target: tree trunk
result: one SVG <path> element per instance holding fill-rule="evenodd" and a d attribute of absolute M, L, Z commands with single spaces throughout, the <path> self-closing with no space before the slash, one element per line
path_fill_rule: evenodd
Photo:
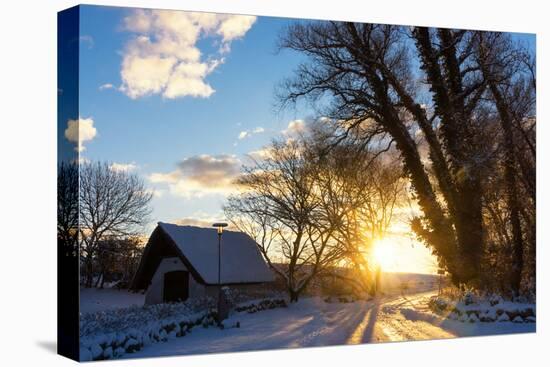
<path fill-rule="evenodd" d="M 94 286 L 95 288 L 99 288 L 99 285 L 102 277 L 102 273 L 101 272 L 95 282 Z"/>
<path fill-rule="evenodd" d="M 299 294 L 300 293 L 292 289 L 287 290 L 289 291 L 290 303 L 294 303 L 298 301 Z"/>
<path fill-rule="evenodd" d="M 479 281 L 481 257 L 483 246 L 482 207 L 481 187 L 477 178 L 469 181 L 460 189 L 460 203 L 457 207 L 457 212 L 454 219 L 458 245 L 459 263 L 459 276 L 460 282 L 465 284 Z"/>
<path fill-rule="evenodd" d="M 444 185 L 440 185 L 449 208 L 451 220 L 456 234 L 456 258 L 454 262 L 455 268 L 451 270 L 453 281 L 466 284 L 479 280 L 480 262 L 483 248 L 482 213 L 482 198 L 480 178 L 475 158 L 470 152 L 471 145 L 475 143 L 472 123 L 468 114 L 463 96 L 462 78 L 455 48 L 454 37 L 448 29 L 439 29 L 437 43 L 441 44 L 441 48 L 434 48 L 432 37 L 428 28 L 418 27 L 413 31 L 421 61 L 421 67 L 426 73 L 435 106 L 435 112 L 441 119 L 440 130 L 448 156 L 452 178 L 456 187 L 456 193 L 444 191 L 451 189 Z M 455 196 L 457 200 L 453 203 Z M 433 167 L 438 170 L 438 166 Z"/>
<path fill-rule="evenodd" d="M 99 288 L 102 289 L 104 288 L 105 278 L 105 273 L 106 275 L 105 269 L 102 269 L 101 276 L 101 282 Z"/>
<path fill-rule="evenodd" d="M 523 254 L 523 246 L 524 248 L 519 211 L 519 206 L 515 181 L 515 175 L 512 168 L 511 170 L 507 167 L 505 172 L 508 197 L 508 204 L 510 212 L 510 220 L 512 227 L 513 249 L 513 258 L 512 265 L 511 284 L 512 288 L 515 293 L 520 294 L 522 273 L 524 263 Z"/>
<path fill-rule="evenodd" d="M 504 133 L 504 151 L 505 157 L 504 161 L 507 204 L 510 214 L 510 222 L 512 229 L 512 264 L 510 284 L 513 291 L 518 295 L 520 291 L 522 272 L 524 264 L 523 253 L 523 240 L 520 216 L 520 205 L 518 201 L 516 178 L 514 143 L 512 125 L 512 120 L 503 97 L 495 83 L 491 81 L 489 84 L 491 91 L 495 99 L 500 118 L 500 122 Z"/>
<path fill-rule="evenodd" d="M 86 272 L 86 279 L 85 286 L 86 288 L 90 288 L 92 287 L 93 279 L 93 270 L 92 259 L 89 257 L 87 257 L 85 262 Z"/>

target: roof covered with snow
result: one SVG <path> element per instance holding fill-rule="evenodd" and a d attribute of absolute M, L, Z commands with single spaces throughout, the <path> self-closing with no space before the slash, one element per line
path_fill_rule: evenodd
<path fill-rule="evenodd" d="M 221 270 L 220 275 L 222 284 L 239 283 L 251 283 L 272 281 L 274 278 L 257 247 L 257 243 L 250 237 L 244 233 L 235 231 L 225 230 L 222 235 L 221 248 Z M 157 225 L 169 236 L 185 258 L 207 284 L 218 284 L 218 236 L 216 228 L 205 228 L 190 226 L 183 226 L 161 222 Z"/>

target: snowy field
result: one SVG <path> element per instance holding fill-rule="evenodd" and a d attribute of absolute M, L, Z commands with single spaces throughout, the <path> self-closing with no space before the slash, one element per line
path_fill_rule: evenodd
<path fill-rule="evenodd" d="M 121 290 L 113 288 L 106 288 L 102 289 L 94 288 L 80 288 L 80 313 L 88 313 L 102 311 L 119 308 L 125 308 L 133 305 L 142 306 L 145 298 L 143 294 L 130 292 L 126 290 Z M 416 291 L 428 290 L 437 288 L 437 276 L 425 274 L 387 273 L 382 278 L 382 286 L 389 293 L 394 293 L 399 292 L 403 284 L 413 287 Z"/>
<path fill-rule="evenodd" d="M 428 297 L 435 295 L 434 291 L 406 296 L 391 296 L 367 301 L 359 301 L 351 303 L 328 303 L 317 297 L 304 299 L 286 308 L 262 311 L 252 314 L 235 314 L 224 323 L 230 325 L 240 322 L 240 328 L 229 328 L 222 330 L 215 328 L 197 328 L 184 337 L 148 346 L 133 354 L 125 354 L 122 358 L 133 358 L 245 351 L 287 348 L 295 348 L 349 344 L 436 339 L 472 336 L 535 332 L 535 323 L 515 324 L 511 322 L 487 323 L 466 323 L 441 318 L 431 313 L 427 306 Z"/>

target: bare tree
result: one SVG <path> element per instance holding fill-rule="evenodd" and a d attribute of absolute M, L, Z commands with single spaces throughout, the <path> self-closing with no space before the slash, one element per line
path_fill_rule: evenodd
<path fill-rule="evenodd" d="M 57 232 L 58 242 L 63 250 L 64 256 L 77 256 L 78 242 L 78 207 L 79 173 L 77 164 L 73 163 L 62 162 L 58 168 L 58 173 L 57 190 L 58 194 L 57 209 Z"/>
<path fill-rule="evenodd" d="M 106 281 L 118 281 L 117 286 L 123 288 L 127 288 L 131 280 L 137 269 L 144 247 L 143 241 L 138 237 L 105 236 L 98 244 L 94 261 L 98 269 L 99 275 L 96 280 L 95 287 L 103 288 Z"/>
<path fill-rule="evenodd" d="M 244 170 L 246 174 L 238 181 L 244 191 L 241 195 L 230 197 L 224 211 L 227 217 L 238 229 L 251 235 L 259 245 L 260 250 L 270 267 L 284 279 L 291 299 L 296 300 L 299 294 L 317 277 L 331 277 L 343 279 L 359 292 L 363 293 L 371 288 L 373 267 L 368 262 L 368 252 L 375 239 L 381 237 L 392 222 L 392 215 L 403 189 L 403 182 L 396 166 L 390 162 L 382 164 L 378 154 L 365 151 L 363 146 L 352 139 L 347 139 L 344 145 L 333 146 L 327 130 L 319 126 L 289 141 L 276 141 L 269 147 L 267 158 Z M 282 264 L 275 261 L 277 257 L 283 258 Z M 355 277 L 348 276 L 351 270 L 355 273 Z"/>
<path fill-rule="evenodd" d="M 412 221 L 412 226 L 417 235 L 427 243 L 438 257 L 441 266 L 449 271 L 455 284 L 479 285 L 484 239 L 482 210 L 483 196 L 483 174 L 490 163 L 491 153 L 487 143 L 485 130 L 488 122 L 484 113 L 488 82 L 476 57 L 477 33 L 460 30 L 400 27 L 396 26 L 335 22 L 306 22 L 292 25 L 281 39 L 281 46 L 306 54 L 309 58 L 298 69 L 294 77 L 283 82 L 279 97 L 283 107 L 304 98 L 309 99 L 328 120 L 339 125 L 344 137 L 354 134 L 369 144 L 373 137 L 384 133 L 390 136 L 401 156 L 405 173 L 411 182 L 415 197 L 423 214 Z M 427 157 L 422 157 L 419 135 L 428 151 Z"/>
<path fill-rule="evenodd" d="M 500 155 L 498 162 L 501 162 L 502 169 L 496 172 L 503 172 L 502 177 L 506 207 L 504 211 L 507 215 L 500 225 L 496 226 L 502 234 L 502 243 L 511 244 L 511 267 L 509 268 L 510 286 L 516 294 L 520 292 L 524 260 L 525 242 L 535 237 L 527 235 L 526 231 L 534 230 L 534 225 L 522 225 L 522 212 L 535 205 L 535 159 L 534 136 L 527 133 L 526 128 L 530 117 L 534 114 L 535 90 L 536 83 L 532 63 L 520 47 L 515 46 L 509 35 L 495 32 L 476 32 L 477 44 L 476 51 L 477 61 L 488 86 L 488 98 L 492 99 L 501 133 L 501 138 L 499 146 Z M 499 218 L 499 213 L 493 207 L 491 219 Z M 525 190 L 523 193 L 520 185 L 522 176 Z M 509 222 L 510 234 L 506 233 Z M 526 199 L 522 200 L 519 193 Z M 528 217 L 523 220 L 530 222 Z M 488 200 L 488 205 L 493 204 Z"/>
<path fill-rule="evenodd" d="M 333 227 L 320 225 L 319 206 L 320 206 L 314 172 L 315 167 L 307 153 L 302 142 L 298 140 L 290 141 L 275 141 L 270 148 L 269 156 L 265 160 L 258 162 L 252 167 L 246 167 L 243 175 L 237 182 L 246 191 L 241 195 L 230 198 L 225 209 L 228 218 L 236 227 L 250 234 L 257 239 L 262 253 L 271 268 L 285 280 L 291 302 L 297 301 L 299 296 L 322 269 L 332 263 L 339 256 L 338 249 L 331 246 L 331 235 Z M 282 263 L 276 263 L 272 258 L 278 255 L 283 259 Z"/>
<path fill-rule="evenodd" d="M 312 152 L 311 156 L 316 158 L 316 183 L 320 204 L 319 214 L 322 219 L 317 225 L 333 228 L 331 235 L 335 247 L 339 248 L 341 256 L 332 267 L 327 267 L 319 274 L 343 279 L 361 293 L 374 291 L 376 264 L 370 261 L 373 246 L 377 240 L 384 237 L 391 225 L 395 223 L 394 210 L 403 202 L 405 181 L 402 179 L 400 166 L 390 153 L 381 158 L 380 153 L 386 153 L 385 149 L 377 152 L 369 151 L 352 139 L 343 140 L 335 147 L 325 135 L 318 139 L 310 139 L 307 145 Z M 347 269 L 353 276 L 346 276 L 346 272 L 342 272 L 342 268 Z"/>
<path fill-rule="evenodd" d="M 143 181 L 136 174 L 112 169 L 108 163 L 94 162 L 96 163 L 85 163 L 80 166 L 79 198 L 80 221 L 79 225 L 80 233 L 80 249 L 86 276 L 86 286 L 92 286 L 94 257 L 102 240 L 108 236 L 128 236 L 135 235 L 147 221 L 150 210 L 148 205 L 152 197 L 152 193 L 148 191 Z"/>

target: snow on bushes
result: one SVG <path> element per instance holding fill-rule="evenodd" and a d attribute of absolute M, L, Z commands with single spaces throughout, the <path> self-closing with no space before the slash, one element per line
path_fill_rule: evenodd
<path fill-rule="evenodd" d="M 472 292 L 465 292 L 456 299 L 446 296 L 436 296 L 431 298 L 428 304 L 430 309 L 437 314 L 452 320 L 463 322 L 506 322 L 523 323 L 536 322 L 536 308 L 535 304 L 525 302 L 521 299 L 513 300 L 505 300 L 499 295 L 478 296 Z"/>
<path fill-rule="evenodd" d="M 138 306 L 132 306 L 125 308 L 112 309 L 93 313 L 80 314 L 80 336 L 83 337 L 97 333 L 101 333 L 105 334 L 125 329 L 137 328 L 141 328 L 152 320 L 158 320 L 167 319 L 181 315 L 189 315 L 211 309 L 215 307 L 215 300 L 210 297 L 206 297 L 186 301 L 188 302 L 178 303 L 162 304 Z"/>
<path fill-rule="evenodd" d="M 284 299 L 266 299 L 256 303 L 247 304 L 235 307 L 235 312 L 242 312 L 253 313 L 264 310 L 278 308 L 286 308 L 287 305 Z"/>
<path fill-rule="evenodd" d="M 132 353 L 138 351 L 145 346 L 155 343 L 162 342 L 185 335 L 193 328 L 199 326 L 208 327 L 217 325 L 215 312 L 209 310 L 201 313 L 196 313 L 188 315 L 181 315 L 177 317 L 145 323 L 142 328 L 132 328 L 122 331 L 103 334 L 98 334 L 86 336 L 81 338 L 81 347 L 80 352 L 81 360 L 97 360 L 117 358 L 127 353 Z"/>
<path fill-rule="evenodd" d="M 124 309 L 118 309 L 81 315 L 80 361 L 111 359 L 119 357 L 127 353 L 133 353 L 150 344 L 157 343 L 184 336 L 195 327 L 201 327 L 205 328 L 217 326 L 222 329 L 230 326 L 217 322 L 213 298 L 190 300 L 184 303 L 169 304 L 147 305 L 140 307 L 134 306 Z M 234 310 L 238 312 L 246 312 L 250 313 L 280 307 L 288 307 L 283 299 L 265 299 L 258 301 L 252 301 L 236 306 Z M 237 322 L 233 327 L 240 327 Z"/>

